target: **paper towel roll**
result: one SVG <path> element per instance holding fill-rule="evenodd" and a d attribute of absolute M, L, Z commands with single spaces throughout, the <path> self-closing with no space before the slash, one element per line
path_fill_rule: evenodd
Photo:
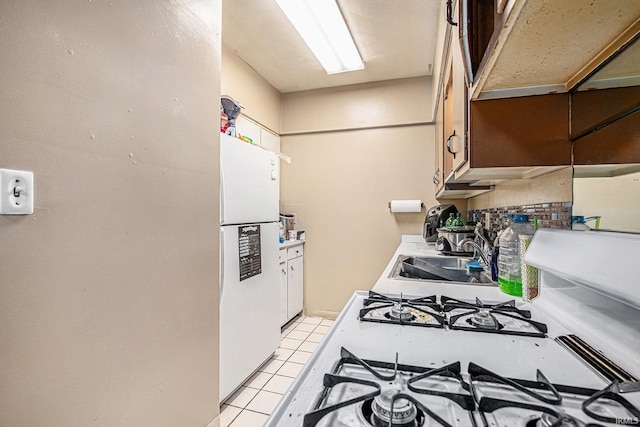
<path fill-rule="evenodd" d="M 421 200 L 392 200 L 390 203 L 390 209 L 392 213 L 413 212 L 421 212 L 422 205 Z"/>

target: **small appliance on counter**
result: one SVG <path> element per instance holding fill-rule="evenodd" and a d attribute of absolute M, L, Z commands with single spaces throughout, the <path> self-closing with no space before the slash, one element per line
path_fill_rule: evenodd
<path fill-rule="evenodd" d="M 295 220 L 295 214 L 289 213 L 284 213 L 280 212 L 279 214 L 280 222 L 283 223 L 285 236 L 289 236 L 288 232 L 294 230 L 295 228 L 296 221 Z"/>
<path fill-rule="evenodd" d="M 423 237 L 427 243 L 434 242 L 438 239 L 438 228 L 441 228 L 445 226 L 450 214 L 458 214 L 457 206 L 449 204 L 451 205 L 438 205 L 430 208 L 426 214 L 423 230 Z"/>

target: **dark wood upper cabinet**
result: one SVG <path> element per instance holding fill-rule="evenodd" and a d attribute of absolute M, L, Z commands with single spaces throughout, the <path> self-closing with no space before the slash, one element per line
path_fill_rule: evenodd
<path fill-rule="evenodd" d="M 473 83 L 493 36 L 496 31 L 495 25 L 496 19 L 494 0 L 461 0 L 459 34 L 463 52 L 467 77 L 469 83 Z"/>
<path fill-rule="evenodd" d="M 568 136 L 569 123 L 568 110 L 568 94 L 551 94 L 525 97 L 488 100 L 471 101 L 470 105 L 469 154 L 471 168 L 535 166 L 567 166 L 571 164 L 571 142 Z"/>
<path fill-rule="evenodd" d="M 622 87 L 583 91 L 579 91 L 571 93 L 571 140 L 578 140 L 590 133 L 595 132 L 616 121 L 640 109 L 640 86 Z M 640 123 L 638 127 L 640 130 Z"/>
<path fill-rule="evenodd" d="M 571 138 L 574 142 L 573 149 L 574 165 L 611 165 L 611 173 L 617 173 L 616 165 L 640 163 L 640 24 L 637 24 L 634 36 L 606 59 L 602 65 L 589 74 L 571 93 Z M 602 173 L 603 168 L 596 168 L 596 173 Z"/>

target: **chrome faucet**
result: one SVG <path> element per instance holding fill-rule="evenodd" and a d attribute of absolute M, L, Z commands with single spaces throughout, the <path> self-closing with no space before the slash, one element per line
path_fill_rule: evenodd
<path fill-rule="evenodd" d="M 493 250 L 493 246 L 491 242 L 485 237 L 482 223 L 478 222 L 475 227 L 474 231 L 475 237 L 476 235 L 476 240 L 480 239 L 481 240 L 483 244 L 485 249 L 483 250 L 486 250 L 490 257 Z"/>
<path fill-rule="evenodd" d="M 458 246 L 463 249 L 465 245 L 469 245 L 474 248 L 474 252 L 478 254 L 478 255 L 487 266 L 491 266 L 491 259 L 493 250 L 493 246 L 485 236 L 484 236 L 482 223 L 478 222 L 475 227 L 474 232 L 474 238 L 466 238 L 460 242 Z"/>
<path fill-rule="evenodd" d="M 491 254 L 485 254 L 484 250 L 474 239 L 470 238 L 466 238 L 460 242 L 459 247 L 464 247 L 465 245 L 469 245 L 473 247 L 475 251 L 483 261 L 485 265 L 490 266 L 490 260 Z"/>

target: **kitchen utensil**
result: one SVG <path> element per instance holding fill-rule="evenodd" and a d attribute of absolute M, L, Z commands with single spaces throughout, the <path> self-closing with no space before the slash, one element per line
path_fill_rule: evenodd
<path fill-rule="evenodd" d="M 282 213 L 282 211 L 279 215 L 280 219 L 280 221 L 284 226 L 284 230 L 285 236 L 286 236 L 290 235 L 287 233 L 291 230 L 294 230 L 294 226 L 296 222 L 295 219 L 295 214 L 287 213 Z"/>

